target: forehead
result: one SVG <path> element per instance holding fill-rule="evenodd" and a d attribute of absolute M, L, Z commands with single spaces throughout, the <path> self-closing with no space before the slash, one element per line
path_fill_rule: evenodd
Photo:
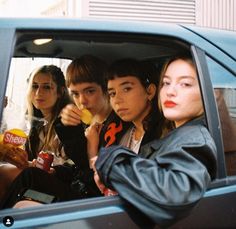
<path fill-rule="evenodd" d="M 101 86 L 96 83 L 92 82 L 93 83 L 87 82 L 82 82 L 84 83 L 70 84 L 69 89 L 73 91 L 81 91 L 86 90 L 92 88 L 100 88 L 101 90 Z"/>
<path fill-rule="evenodd" d="M 108 81 L 108 89 L 111 88 L 117 87 L 127 84 L 132 83 L 130 84 L 135 84 L 140 82 L 138 78 L 134 76 L 125 76 L 123 77 L 118 77 Z"/>
<path fill-rule="evenodd" d="M 34 76 L 33 81 L 33 83 L 54 83 L 54 82 L 51 75 L 46 73 L 38 73 Z"/>
<path fill-rule="evenodd" d="M 195 68 L 194 69 L 193 65 L 186 61 L 182 60 L 176 60 L 169 64 L 169 65 L 166 70 L 165 75 L 165 76 L 172 77 L 188 77 L 197 78 L 197 74 Z"/>

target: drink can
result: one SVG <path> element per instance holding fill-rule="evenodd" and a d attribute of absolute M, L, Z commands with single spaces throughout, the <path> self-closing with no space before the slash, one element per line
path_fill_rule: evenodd
<path fill-rule="evenodd" d="M 54 156 L 52 152 L 46 151 L 41 151 L 38 155 L 36 162 L 36 167 L 37 167 L 44 170 L 48 172 L 49 171 L 54 158 Z"/>

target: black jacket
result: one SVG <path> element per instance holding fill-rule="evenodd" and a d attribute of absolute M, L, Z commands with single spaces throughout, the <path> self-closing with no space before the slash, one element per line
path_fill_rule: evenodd
<path fill-rule="evenodd" d="M 121 197 L 131 203 L 155 222 L 160 225 L 169 225 L 187 214 L 192 207 L 202 198 L 209 184 L 216 174 L 216 147 L 214 142 L 208 131 L 204 125 L 202 119 L 196 119 L 170 132 L 165 138 L 153 141 L 143 147 L 138 155 L 126 148 L 118 146 L 115 146 L 101 149 L 96 165 L 98 173 L 103 183 L 108 187 L 117 191 Z"/>
<path fill-rule="evenodd" d="M 89 162 L 87 154 L 87 140 L 84 133 L 86 127 L 82 124 L 75 126 L 64 126 L 59 119 L 55 126 L 56 132 L 64 148 L 66 154 L 76 165 L 72 167 L 67 165 L 53 167 L 56 171 L 56 176 L 61 179 L 67 182 L 72 182 L 75 189 L 78 189 L 77 185 L 78 181 L 84 183 L 87 188 L 88 196 L 97 196 L 101 195 L 101 194 L 94 181 L 93 176 L 93 172 L 89 166 Z M 105 147 L 112 144 L 118 144 L 120 140 L 123 135 L 127 130 L 130 125 L 129 123 L 122 122 L 115 112 L 111 112 L 110 114 L 104 123 L 102 129 L 100 133 L 100 142 L 99 140 L 100 147 Z"/>

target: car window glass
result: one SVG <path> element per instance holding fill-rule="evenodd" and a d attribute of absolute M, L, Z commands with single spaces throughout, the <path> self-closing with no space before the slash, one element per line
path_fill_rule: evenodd
<path fill-rule="evenodd" d="M 14 128 L 20 129 L 27 133 L 29 129 L 27 118 L 26 109 L 26 97 L 28 85 L 27 80 L 29 77 L 31 72 L 37 68 L 43 65 L 48 65 L 53 64 L 61 68 L 64 73 L 65 73 L 67 67 L 71 60 L 55 58 L 12 58 L 10 68 L 8 81 L 5 96 L 5 101 L 1 124 L 0 129 L 0 133 L 4 133 L 4 131 L 11 129 L 16 129 Z"/>
<path fill-rule="evenodd" d="M 227 169 L 227 175 L 236 175 L 236 76 L 229 72 L 224 67 L 217 63 L 209 57 L 207 57 L 207 61 L 209 68 L 210 74 L 214 89 L 216 101 L 218 106 L 219 115 L 222 129 L 222 136 L 224 148 L 226 165 Z"/>

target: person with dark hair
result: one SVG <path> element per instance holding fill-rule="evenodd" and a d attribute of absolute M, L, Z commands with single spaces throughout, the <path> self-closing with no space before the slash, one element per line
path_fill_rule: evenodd
<path fill-rule="evenodd" d="M 214 141 L 206 127 L 204 115 L 204 111 L 198 79 L 196 67 L 190 57 L 181 56 L 169 60 L 164 66 L 160 79 L 160 85 L 158 93 L 158 102 L 165 118 L 174 124 L 175 128 L 162 138 L 150 142 L 141 148 L 138 153 L 135 149 L 131 150 L 128 148 L 120 146 L 113 146 L 101 149 L 97 156 L 97 152 L 90 156 L 93 161 L 96 181 L 101 191 L 106 187 L 116 191 L 121 197 L 141 211 L 154 222 L 160 226 L 169 226 L 178 220 L 188 215 L 193 208 L 203 196 L 210 183 L 216 176 L 216 159 L 217 149 Z M 112 81 L 107 84 L 111 99 L 119 98 L 119 93 Z M 128 84 L 129 87 L 121 87 L 124 93 L 135 87 L 134 82 L 126 81 L 116 87 Z M 130 113 L 124 109 L 120 109 L 120 114 L 127 118 Z M 118 101 L 129 100 L 129 96 L 121 95 Z"/>
<path fill-rule="evenodd" d="M 69 165 L 57 166 L 54 172 L 54 176 L 49 176 L 48 173 L 37 168 L 29 168 L 24 170 L 16 179 L 12 185 L 8 194 L 0 205 L 1 208 L 12 207 L 17 200 L 17 195 L 24 189 L 33 189 L 40 192 L 56 196 L 58 201 L 63 201 L 88 197 L 100 196 L 101 194 L 94 181 L 93 176 L 93 171 L 89 166 L 89 161 L 87 155 L 87 141 L 84 134 L 87 124 L 82 122 L 83 109 L 86 109 L 93 117 L 91 122 L 102 123 L 103 127 L 101 131 L 99 145 L 106 146 L 117 143 L 123 134 L 129 124 L 121 121 L 112 110 L 110 106 L 109 99 L 107 94 L 105 77 L 107 70 L 107 65 L 99 58 L 89 55 L 85 55 L 71 62 L 67 69 L 66 78 L 66 83 L 75 104 L 70 104 L 63 108 L 60 114 L 60 118 L 56 122 L 55 128 L 58 136 L 62 143 L 67 156 L 74 162 L 73 166 Z"/>
<path fill-rule="evenodd" d="M 109 99 L 107 95 L 107 91 L 103 91 L 103 84 L 96 80 L 97 77 L 106 77 L 106 70 L 103 75 L 98 75 L 99 71 L 92 71 L 94 65 L 90 64 L 92 58 L 94 63 L 99 63 L 96 68 L 100 68 L 104 65 L 95 58 L 90 56 L 86 56 L 73 61 L 67 70 L 67 85 L 76 105 L 69 105 L 61 112 L 61 121 L 57 126 L 57 132 L 59 137 L 63 143 L 65 150 L 70 157 L 77 161 L 75 172 L 72 176 L 66 176 L 72 178 L 72 184 L 66 188 L 63 186 L 58 187 L 60 192 L 64 191 L 64 197 L 57 190 L 42 190 L 38 186 L 36 190 L 57 196 L 61 201 L 70 199 L 89 197 L 101 194 L 93 179 L 93 172 L 89 165 L 89 159 L 87 155 L 87 150 L 89 153 L 91 140 L 86 141 L 84 134 L 85 125 L 81 122 L 82 109 L 86 107 L 93 115 L 93 120 L 91 126 L 86 128 L 86 135 L 95 128 L 99 129 L 93 141 L 97 148 L 103 147 L 107 147 L 114 144 L 128 144 L 125 140 L 129 135 L 132 129 L 133 124 L 128 119 L 123 122 L 119 117 L 111 109 L 109 103 Z M 144 122 L 146 135 L 143 139 L 142 144 L 156 137 L 160 137 L 161 133 L 159 119 L 162 117 L 153 116 L 153 118 L 147 116 L 152 107 L 152 99 L 155 97 L 156 87 L 152 78 L 151 70 L 141 62 L 132 59 L 123 61 L 130 66 L 126 71 L 125 76 L 120 74 L 121 79 L 126 79 L 126 74 L 134 74 L 133 78 L 135 82 L 142 94 L 141 99 L 145 101 L 140 113 L 144 111 L 144 115 L 147 119 Z M 34 172 L 29 176 L 29 171 L 21 174 L 15 183 L 14 190 L 17 190 L 23 180 L 28 179 L 28 183 L 33 183 L 33 180 L 37 180 L 38 175 Z M 20 201 L 15 205 L 18 207 L 33 206 L 31 201 L 28 206 L 24 201 Z M 11 197 L 3 206 L 4 208 L 12 206 L 13 202 Z M 81 182 L 86 188 L 86 193 L 81 193 Z M 121 69 L 127 66 L 117 63 Z M 105 112 L 104 106 L 108 108 L 109 112 Z M 71 196 L 65 199 L 65 193 Z M 155 121 L 151 125 L 150 120 Z M 157 111 L 157 106 L 153 106 Z M 138 116 L 135 111 L 134 116 Z M 146 107 L 149 111 L 146 113 Z M 146 70 L 147 74 L 143 75 Z M 143 81 L 145 81 L 143 86 Z"/>
<path fill-rule="evenodd" d="M 55 122 L 63 107 L 71 101 L 65 83 L 65 78 L 63 73 L 60 68 L 54 65 L 45 65 L 32 72 L 28 81 L 27 104 L 27 116 L 31 123 L 31 126 L 27 142 L 26 141 L 25 149 L 28 154 L 29 166 L 36 166 L 31 161 L 37 158 L 38 153 L 43 150 L 47 150 L 52 151 L 55 155 L 54 166 L 58 164 L 62 164 L 68 159 L 64 152 L 62 145 L 55 132 Z M 22 170 L 11 164 L 2 164 L 0 167 L 1 180 L 0 178 L 1 188 L 1 198 L 9 186 L 16 177 Z"/>
<path fill-rule="evenodd" d="M 110 99 L 111 106 L 115 112 L 123 121 L 132 123 L 129 128 L 123 136 L 119 144 L 127 147 L 138 154 L 140 149 L 140 146 L 154 139 L 159 139 L 163 133 L 163 128 L 164 120 L 162 115 L 158 108 L 156 91 L 158 79 L 156 68 L 153 65 L 133 59 L 123 59 L 115 62 L 110 66 L 107 74 L 108 88 L 108 92 Z M 99 124 L 95 122 L 95 124 L 86 129 L 86 136 L 88 140 L 88 150 L 89 159 L 97 153 L 99 148 L 98 145 L 99 128 Z M 107 195 L 107 191 L 111 196 L 112 192 L 107 190 L 108 189 L 103 190 L 100 188 L 101 192 Z M 93 167 L 93 161 L 91 160 L 90 166 Z"/>

